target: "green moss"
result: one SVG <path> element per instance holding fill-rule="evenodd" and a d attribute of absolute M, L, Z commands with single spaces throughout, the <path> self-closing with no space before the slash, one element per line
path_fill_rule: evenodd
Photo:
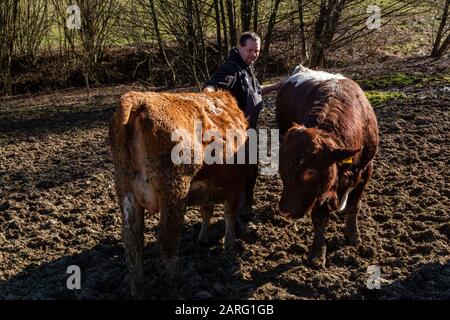
<path fill-rule="evenodd" d="M 392 100 L 403 100 L 408 98 L 408 97 L 405 93 L 401 92 L 383 91 L 365 91 L 365 93 L 368 99 L 373 107 L 386 103 Z"/>
<path fill-rule="evenodd" d="M 450 74 L 444 74 L 440 75 L 432 75 L 427 77 L 428 82 L 432 82 L 441 83 L 445 85 L 449 85 L 450 83 Z"/>
<path fill-rule="evenodd" d="M 419 87 L 422 87 L 427 84 L 432 83 L 450 83 L 450 74 L 427 75 L 421 74 L 417 75 L 410 75 L 398 73 L 389 76 L 385 76 L 377 78 L 371 79 L 366 79 L 357 81 L 364 90 L 369 90 L 382 89 L 386 88 L 393 87 L 401 88 L 407 86 L 415 85 Z"/>
<path fill-rule="evenodd" d="M 380 88 L 384 88 L 393 86 L 398 87 L 402 87 L 410 85 L 421 81 L 416 77 L 403 74 L 392 74 L 394 75 L 387 76 L 371 79 L 367 79 L 358 81 L 362 88 L 368 90 L 372 90 Z"/>

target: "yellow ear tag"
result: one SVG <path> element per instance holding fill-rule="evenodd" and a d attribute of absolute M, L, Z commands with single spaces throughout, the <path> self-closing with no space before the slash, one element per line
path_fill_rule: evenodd
<path fill-rule="evenodd" d="M 352 157 L 349 157 L 344 159 L 340 162 L 343 164 L 350 164 L 354 163 L 352 161 Z"/>

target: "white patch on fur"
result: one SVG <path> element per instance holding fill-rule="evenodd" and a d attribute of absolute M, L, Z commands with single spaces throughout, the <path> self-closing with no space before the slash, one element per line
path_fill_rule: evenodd
<path fill-rule="evenodd" d="M 344 210 L 346 206 L 348 198 L 348 194 L 349 195 L 352 190 L 353 192 L 354 187 L 350 187 L 344 194 L 341 199 L 340 201 L 340 205 L 337 211 L 340 212 Z"/>
<path fill-rule="evenodd" d="M 316 82 L 321 82 L 336 79 L 334 80 L 347 79 L 340 74 L 334 74 L 323 71 L 312 70 L 308 68 L 301 66 L 297 66 L 290 76 L 286 81 L 287 82 L 295 83 L 296 87 L 309 80 L 312 80 Z"/>
<path fill-rule="evenodd" d="M 219 99 L 215 98 L 217 99 L 214 99 L 214 110 L 213 112 L 218 115 L 221 115 L 223 111 L 226 107 L 224 103 Z"/>
<path fill-rule="evenodd" d="M 156 195 L 156 191 L 153 185 L 149 181 L 144 173 L 139 173 L 135 178 L 132 183 L 134 196 L 140 205 L 145 208 L 151 212 L 159 211 L 158 204 L 158 200 Z"/>
<path fill-rule="evenodd" d="M 212 99 L 212 98 L 208 96 L 201 95 L 200 94 L 199 99 L 204 101 L 208 106 L 209 111 L 217 115 L 221 115 L 223 111 L 224 104 L 218 99 Z"/>

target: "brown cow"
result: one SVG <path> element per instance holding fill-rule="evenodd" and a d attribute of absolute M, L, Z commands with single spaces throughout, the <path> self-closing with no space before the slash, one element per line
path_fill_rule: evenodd
<path fill-rule="evenodd" d="M 291 77 L 284 82 L 277 95 L 277 121 L 280 131 L 280 136 L 284 136 L 280 149 L 280 174 L 283 184 L 283 190 L 279 205 L 280 214 L 293 218 L 300 218 L 311 210 L 314 235 L 313 241 L 308 260 L 313 267 L 324 267 L 326 260 L 325 232 L 330 212 L 336 210 L 346 212 L 345 238 L 354 245 L 359 240 L 357 222 L 359 203 L 365 188 L 372 174 L 374 156 L 378 146 L 378 129 L 376 117 L 370 104 L 361 88 L 353 81 L 342 76 L 321 71 L 315 71 L 302 67 L 297 67 Z"/>
<path fill-rule="evenodd" d="M 159 235 L 162 257 L 166 265 L 169 276 L 176 275 L 179 270 L 178 251 L 186 204 L 200 204 L 203 221 L 199 238 L 200 242 L 207 242 L 209 221 L 214 207 L 214 202 L 225 201 L 225 216 L 226 228 L 224 245 L 227 250 L 233 248 L 235 241 L 234 223 L 243 183 L 245 166 L 236 164 L 204 163 L 208 142 L 195 140 L 194 121 L 200 121 L 202 134 L 211 129 L 226 137 L 226 129 L 233 129 L 238 138 L 231 145 L 230 153 L 223 152 L 218 155 L 225 161 L 227 155 L 235 155 L 245 144 L 248 123 L 233 97 L 228 92 L 198 93 L 152 93 L 130 92 L 121 97 L 119 106 L 112 118 L 109 129 L 109 136 L 115 170 L 114 180 L 119 204 L 122 214 L 122 233 L 131 279 L 132 296 L 143 296 L 143 286 L 144 210 L 154 214 L 160 210 Z M 198 150 L 196 162 L 176 164 L 173 160 L 173 151 L 176 146 L 185 143 L 184 139 L 190 140 L 191 144 L 187 144 L 189 157 Z M 180 129 L 188 133 L 188 137 L 180 138 L 180 142 L 173 141 L 173 133 Z"/>

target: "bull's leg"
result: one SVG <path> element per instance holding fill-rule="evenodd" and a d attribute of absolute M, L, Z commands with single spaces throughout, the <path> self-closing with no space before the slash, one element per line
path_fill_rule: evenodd
<path fill-rule="evenodd" d="M 239 203 L 240 197 L 239 199 L 240 192 L 236 196 L 226 201 L 225 204 L 224 212 L 226 228 L 225 233 L 224 246 L 225 250 L 232 250 L 235 246 L 235 225 L 237 213 L 239 207 Z"/>
<path fill-rule="evenodd" d="M 200 208 L 200 210 L 202 217 L 202 224 L 198 239 L 199 244 L 201 245 L 205 245 L 205 246 L 209 244 L 209 235 L 210 219 L 213 213 L 214 209 L 214 204 L 202 204 Z"/>
<path fill-rule="evenodd" d="M 144 294 L 143 258 L 144 238 L 144 210 L 137 202 L 133 194 L 129 192 L 124 198 L 121 206 L 122 212 L 122 238 L 124 243 L 127 262 L 130 274 L 131 286 L 131 293 L 133 297 L 142 298 Z"/>
<path fill-rule="evenodd" d="M 313 209 L 312 214 L 312 219 L 314 235 L 312 244 L 309 255 L 309 263 L 311 267 L 316 268 L 321 268 L 325 267 L 326 259 L 326 241 L 325 237 L 326 227 L 328 223 L 329 217 L 330 212 L 328 206 L 324 205 L 320 207 Z"/>
<path fill-rule="evenodd" d="M 360 201 L 362 197 L 363 192 L 372 174 L 373 170 L 373 165 L 371 161 L 362 174 L 361 181 L 349 195 L 347 206 L 345 210 L 346 218 L 346 224 L 344 230 L 344 235 L 348 243 L 353 245 L 359 243 L 359 233 L 357 220 L 360 207 Z"/>

